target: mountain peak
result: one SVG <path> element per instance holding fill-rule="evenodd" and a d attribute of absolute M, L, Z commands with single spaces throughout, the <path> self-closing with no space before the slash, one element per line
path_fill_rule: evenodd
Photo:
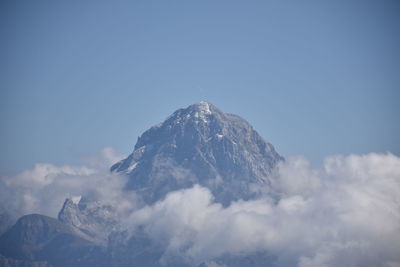
<path fill-rule="evenodd" d="M 156 125 L 155 128 L 162 126 L 164 124 L 168 124 L 172 123 L 175 124 L 179 124 L 183 122 L 191 121 L 196 123 L 208 123 L 210 116 L 222 115 L 224 113 L 217 108 L 217 107 L 210 103 L 203 101 L 199 102 L 191 105 L 186 108 L 180 109 L 176 111 L 170 116 L 166 120 L 164 123 Z"/>
<path fill-rule="evenodd" d="M 112 166 L 111 170 L 127 174 L 130 178 L 127 186 L 142 196 L 146 202 L 151 203 L 163 197 L 170 191 L 190 187 L 197 184 L 210 188 L 218 202 L 226 204 L 233 200 L 252 198 L 256 194 L 254 184 L 270 183 L 268 177 L 276 163 L 283 159 L 274 149 L 272 145 L 259 136 L 250 124 L 239 116 L 224 113 L 215 106 L 207 102 L 201 101 L 186 108 L 177 110 L 162 123 L 150 128 L 139 137 L 134 150 L 127 158 Z"/>
<path fill-rule="evenodd" d="M 197 110 L 199 112 L 206 114 L 212 114 L 211 109 L 213 109 L 216 107 L 211 104 L 207 102 L 203 101 L 198 102 L 188 107 Z"/>

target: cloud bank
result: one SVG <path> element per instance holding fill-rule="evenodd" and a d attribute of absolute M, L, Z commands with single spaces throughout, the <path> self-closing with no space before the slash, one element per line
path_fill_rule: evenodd
<path fill-rule="evenodd" d="M 135 202 L 133 193 L 124 191 L 124 186 L 127 181 L 126 177 L 110 173 L 108 167 L 124 156 L 118 156 L 112 148 L 104 148 L 99 155 L 94 155 L 85 159 L 86 166 L 57 166 L 46 163 L 39 163 L 35 165 L 33 169 L 27 170 L 12 177 L 1 177 L 0 182 L 0 199 L 2 204 L 0 210 L 7 212 L 12 216 L 17 217 L 27 214 L 36 213 L 43 214 L 49 216 L 56 217 L 62 206 L 66 198 L 70 198 L 76 196 L 86 196 L 96 199 L 100 199 L 105 203 L 113 204 L 120 209 L 131 207 Z"/>
<path fill-rule="evenodd" d="M 297 266 L 301 267 L 322 266 L 400 266 L 400 158 L 391 154 L 379 154 L 371 153 L 366 155 L 332 156 L 327 158 L 321 168 L 311 168 L 306 158 L 302 157 L 291 158 L 278 166 L 272 180 L 271 188 L 259 190 L 267 192 L 273 191 L 279 196 L 278 200 L 266 194 L 258 199 L 247 201 L 237 201 L 226 207 L 214 202 L 214 197 L 208 189 L 197 185 L 192 188 L 171 192 L 162 200 L 151 206 L 137 208 L 126 217 L 124 223 L 133 236 L 138 228 L 143 230 L 153 241 L 165 249 L 161 262 L 167 264 L 178 257 L 192 266 L 227 254 L 238 255 L 265 252 L 273 258 L 277 266 Z M 77 195 L 94 195 L 106 202 L 131 209 L 135 201 L 133 193 L 122 190 L 127 178 L 110 174 L 107 169 L 97 168 L 104 165 L 108 157 L 114 164 L 116 157 L 109 148 L 88 166 L 74 167 L 69 166 L 59 167 L 49 164 L 38 164 L 33 169 L 21 173 L 14 177 L 1 177 L 1 200 L 7 209 L 17 210 L 20 215 L 34 212 L 55 216 L 59 210 L 65 198 Z"/>
<path fill-rule="evenodd" d="M 333 156 L 326 159 L 322 169 L 312 169 L 304 157 L 293 158 L 280 165 L 277 171 L 273 186 L 282 196 L 278 202 L 266 196 L 260 199 L 251 201 L 238 201 L 225 208 L 213 202 L 213 197 L 208 189 L 199 186 L 171 193 L 162 201 L 134 212 L 129 219 L 130 227 L 144 227 L 146 233 L 158 242 L 165 246 L 165 252 L 162 260 L 166 263 L 171 259 L 179 257 L 189 263 L 195 264 L 227 254 L 240 255 L 263 251 L 275 257 L 277 266 L 400 266 L 400 158 L 390 154 L 372 154 L 367 155 Z"/>

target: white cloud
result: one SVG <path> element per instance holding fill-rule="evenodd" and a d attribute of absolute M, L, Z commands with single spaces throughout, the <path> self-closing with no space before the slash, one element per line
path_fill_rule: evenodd
<path fill-rule="evenodd" d="M 54 217 L 56 217 L 61 208 L 65 198 L 84 195 L 101 199 L 104 203 L 118 203 L 117 207 L 122 209 L 134 206 L 134 194 L 131 192 L 125 192 L 123 188 L 127 180 L 126 177 L 110 173 L 104 166 L 110 166 L 110 160 L 114 160 L 119 158 L 112 149 L 106 148 L 98 155 L 90 157 L 90 167 L 82 166 L 56 166 L 51 164 L 43 163 L 36 164 L 33 169 L 25 171 L 12 177 L 1 177 L 0 182 L 2 194 L 0 198 L 3 205 L 2 209 L 13 213 L 17 216 L 32 213 L 38 213 Z M 97 167 L 103 163 L 101 168 Z"/>
<path fill-rule="evenodd" d="M 239 254 L 265 251 L 276 256 L 278 266 L 391 266 L 400 264 L 400 158 L 390 154 L 370 154 L 366 155 L 334 156 L 326 159 L 323 168 L 318 170 L 312 169 L 304 158 L 294 158 L 279 167 L 274 185 L 283 197 L 276 203 L 267 197 L 251 201 L 238 201 L 225 208 L 213 202 L 213 197 L 209 190 L 199 186 L 171 193 L 162 201 L 134 212 L 129 220 L 132 227 L 142 226 L 151 237 L 165 246 L 164 261 L 178 256 L 190 263 L 197 263 L 217 257 L 226 253 Z"/>
<path fill-rule="evenodd" d="M 162 262 L 167 263 L 172 259 L 180 258 L 191 265 L 215 258 L 228 253 L 235 255 L 266 251 L 276 259 L 277 266 L 297 266 L 301 267 L 326 266 L 400 266 L 400 158 L 391 154 L 370 154 L 366 155 L 334 156 L 327 158 L 320 169 L 311 168 L 307 160 L 303 157 L 292 158 L 279 165 L 272 181 L 272 189 L 260 190 L 266 192 L 274 191 L 280 197 L 279 201 L 266 195 L 259 199 L 247 201 L 237 201 L 226 207 L 214 202 L 213 194 L 206 188 L 198 186 L 169 193 L 165 198 L 151 206 L 146 206 L 134 211 L 125 220 L 133 235 L 138 227 L 144 230 L 151 238 L 165 249 Z M 94 195 L 125 210 L 132 209 L 133 194 L 123 190 L 127 178 L 110 174 L 106 168 L 97 168 L 109 159 L 117 160 L 109 150 L 105 150 L 102 157 L 92 157 L 91 167 L 56 166 L 49 164 L 37 164 L 32 170 L 26 171 L 14 177 L 1 177 L 1 193 L 0 197 L 2 202 L 24 214 L 33 212 L 56 216 L 65 198 L 80 195 Z"/>
<path fill-rule="evenodd" d="M 125 158 L 126 158 L 126 155 L 122 155 L 117 153 L 112 147 L 106 147 L 102 149 L 100 153 L 98 153 L 85 157 L 83 160 L 85 164 L 92 168 L 104 170 L 108 171 L 111 166 L 116 163 Z"/>

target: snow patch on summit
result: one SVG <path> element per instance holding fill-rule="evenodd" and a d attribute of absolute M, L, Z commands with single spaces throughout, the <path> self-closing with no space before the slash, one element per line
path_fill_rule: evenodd
<path fill-rule="evenodd" d="M 195 110 L 194 117 L 197 119 L 199 119 L 205 123 L 208 123 L 207 116 L 212 114 L 209 103 L 208 103 L 204 101 L 201 101 L 194 105 L 195 106 Z M 198 121 L 195 122 L 198 123 Z"/>
<path fill-rule="evenodd" d="M 208 103 L 204 101 L 200 101 L 198 104 L 198 105 L 200 112 L 208 115 L 212 113 L 210 109 L 210 107 Z"/>

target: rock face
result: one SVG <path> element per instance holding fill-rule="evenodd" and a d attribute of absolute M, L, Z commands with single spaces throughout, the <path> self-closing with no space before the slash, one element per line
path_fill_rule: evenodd
<path fill-rule="evenodd" d="M 99 244 L 104 245 L 106 244 L 109 234 L 117 227 L 118 221 L 117 215 L 112 206 L 102 204 L 98 201 L 91 201 L 85 198 L 79 198 L 79 200 L 67 199 L 58 215 L 58 220 L 63 223 L 74 227 L 86 235 L 92 241 Z"/>
<path fill-rule="evenodd" d="M 73 228 L 60 222 L 53 218 L 37 214 L 22 216 L 16 224 L 0 237 L 0 252 L 3 256 L 19 261 L 6 260 L 5 258 L 3 262 L 8 262 L 14 266 L 20 263 L 27 262 L 30 264 L 36 264 L 44 266 L 48 265 L 61 266 L 107 266 L 107 257 L 102 248 L 81 237 Z M 42 263 L 33 263 L 37 261 Z"/>
<path fill-rule="evenodd" d="M 255 131 L 251 125 L 239 116 L 224 113 L 212 104 L 205 102 L 200 102 L 185 109 L 179 109 L 162 123 L 151 128 L 142 134 L 135 146 L 133 153 L 123 160 L 112 166 L 111 170 L 129 175 L 130 179 L 127 188 L 135 191 L 142 196 L 147 203 L 152 203 L 162 198 L 170 191 L 190 187 L 196 183 L 210 188 L 217 201 L 226 205 L 234 200 L 251 198 L 257 194 L 255 188 L 261 184 L 269 183 L 268 176 L 275 164 L 283 159 L 275 150 L 273 146 L 267 142 Z"/>
<path fill-rule="evenodd" d="M 127 175 L 129 179 L 125 189 L 135 191 L 148 205 L 164 198 L 166 194 L 172 191 L 191 187 L 196 184 L 209 188 L 218 202 L 227 205 L 232 201 L 242 199 L 246 200 L 258 196 L 257 187 L 267 188 L 272 170 L 277 163 L 283 160 L 271 144 L 267 142 L 243 119 L 236 115 L 226 114 L 210 103 L 200 102 L 183 109 L 177 110 L 166 121 L 147 130 L 138 140 L 133 152 L 125 159 L 112 166 L 111 171 Z M 162 261 L 166 249 L 163 242 L 154 241 L 143 228 L 135 229 L 134 233 L 118 228 L 123 226 L 114 206 L 101 204 L 101 199 L 88 199 L 83 197 L 67 199 L 58 215 L 58 219 L 36 214 L 23 216 L 11 227 L 12 221 L 5 214 L 0 220 L 4 233 L 0 237 L 0 266 L 33 266 L 37 267 L 96 266 L 193 266 L 180 257 Z M 268 266 L 274 260 L 265 253 L 250 255 L 226 255 L 201 263 L 200 266 L 220 267 L 231 266 Z"/>

